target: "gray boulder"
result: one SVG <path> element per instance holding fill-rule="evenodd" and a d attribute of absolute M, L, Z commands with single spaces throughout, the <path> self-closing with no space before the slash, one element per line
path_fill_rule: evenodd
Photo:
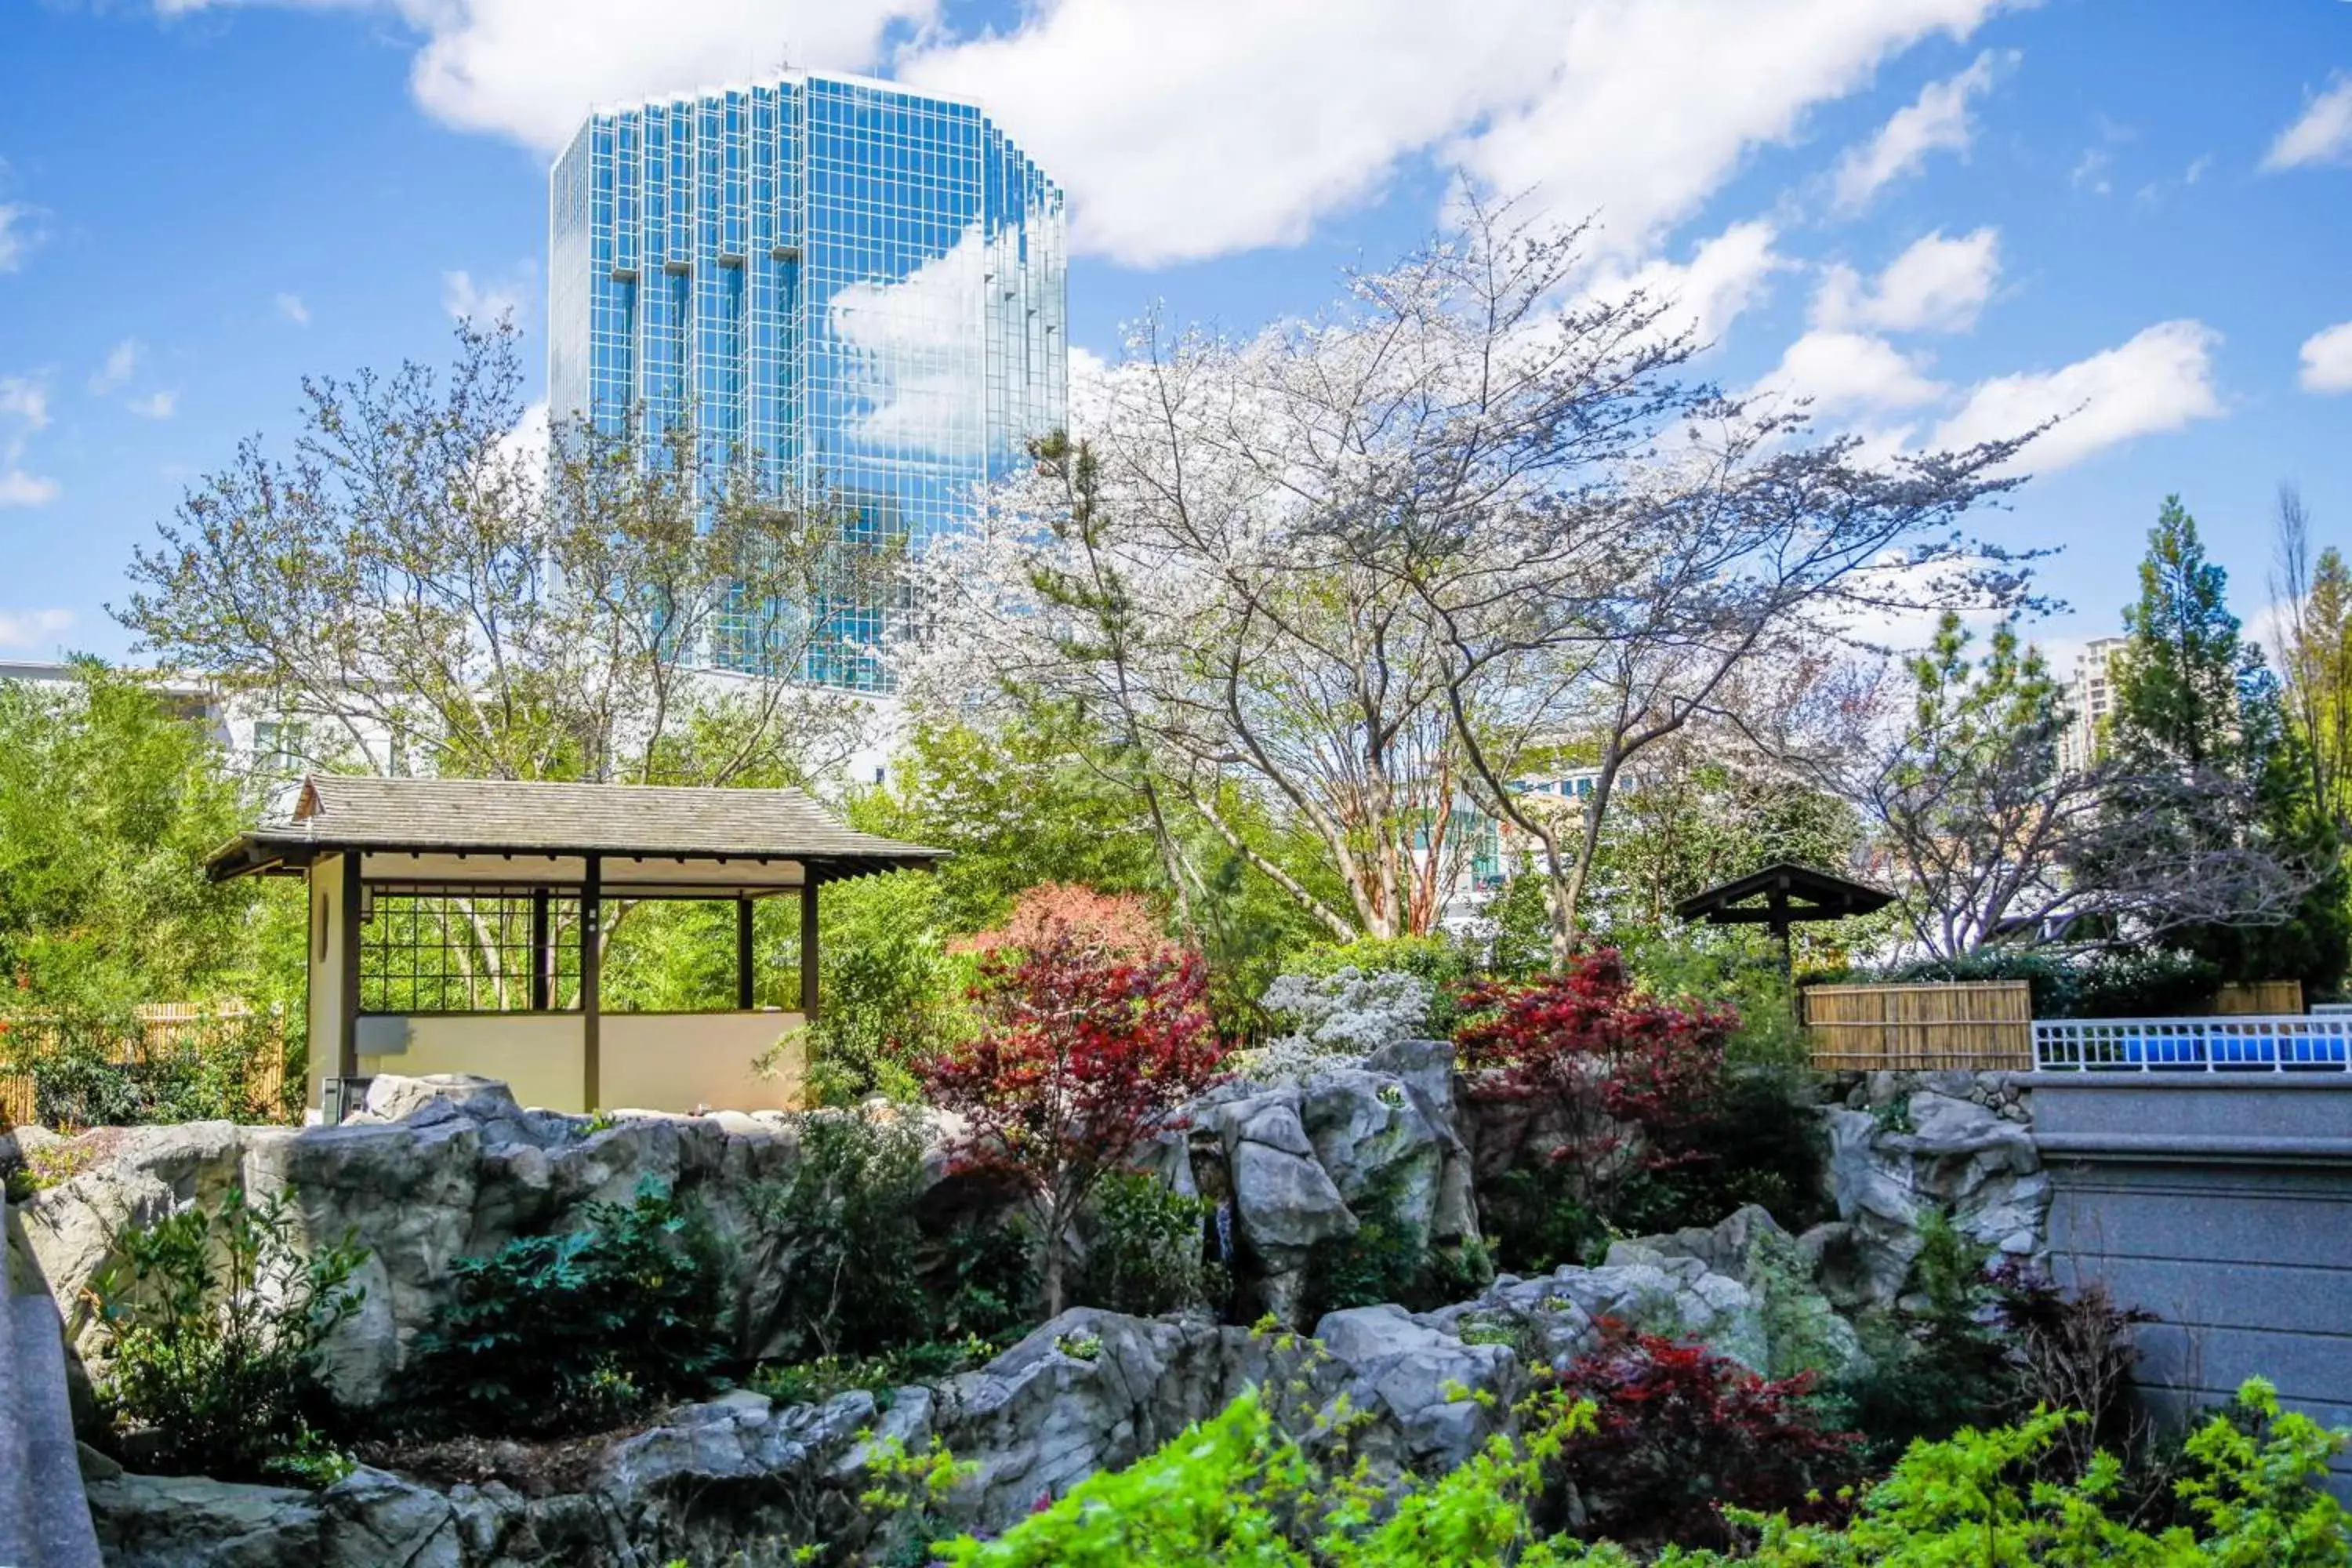
<path fill-rule="evenodd" d="M 2019 1120 L 2024 1101 L 2002 1080 L 1987 1089 L 1976 1074 L 1873 1075 L 1867 1094 L 1883 1114 L 1835 1106 L 1822 1112 L 1830 1149 L 1828 1173 L 1840 1220 L 1802 1238 L 1829 1299 L 1842 1308 L 1878 1308 L 1896 1303 L 1922 1244 L 1920 1226 L 1928 1213 L 1944 1212 L 1959 1233 L 2021 1260 L 2038 1258 L 2044 1251 L 2049 1190 L 2028 1126 Z"/>
<path fill-rule="evenodd" d="M 1518 1359 L 1511 1348 L 1496 1342 L 1465 1342 L 1458 1334 L 1408 1315 L 1401 1307 L 1387 1304 L 1326 1314 L 1315 1335 L 1347 1373 L 1345 1389 L 1352 1407 L 1386 1417 L 1381 1426 L 1395 1434 L 1397 1459 L 1418 1468 L 1449 1469 L 1467 1461 L 1500 1424 L 1507 1410 L 1507 1397 L 1482 1403 L 1475 1394 L 1515 1394 L 1520 1381 Z"/>

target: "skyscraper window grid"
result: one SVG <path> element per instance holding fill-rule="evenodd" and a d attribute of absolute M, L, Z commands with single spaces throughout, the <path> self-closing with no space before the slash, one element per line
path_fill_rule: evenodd
<path fill-rule="evenodd" d="M 917 551 L 967 522 L 977 486 L 1020 460 L 1024 440 L 1064 422 L 1067 391 L 1062 193 L 971 103 L 858 79 L 808 71 L 780 81 L 599 112 L 586 122 L 551 175 L 550 387 L 553 414 L 657 447 L 664 434 L 694 420 L 706 462 L 743 462 L 768 493 L 824 498 L 854 513 L 860 531 Z M 835 617 L 849 647 L 834 666 L 803 673 L 856 688 L 878 687 L 886 605 L 836 603 L 810 608 Z M 743 649 L 718 647 L 717 661 L 743 662 Z"/>

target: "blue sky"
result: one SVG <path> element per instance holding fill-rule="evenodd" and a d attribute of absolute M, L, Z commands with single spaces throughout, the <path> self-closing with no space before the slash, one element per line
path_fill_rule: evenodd
<path fill-rule="evenodd" d="M 2337 0 L 1042 0 L 1026 7 L 925 0 L 0 0 L 0 658 L 130 650 L 103 606 L 124 597 L 123 566 L 196 475 L 226 463 L 241 437 L 289 437 L 303 375 L 443 355 L 454 310 L 513 307 L 534 333 L 543 313 L 544 177 L 551 145 L 591 103 L 759 74 L 783 58 L 975 92 L 1072 193 L 1072 342 L 1104 358 L 1148 300 L 1238 331 L 1327 300 L 1339 266 L 1388 259 L 1430 227 L 1454 176 L 1603 223 L 1591 286 L 1633 278 L 1675 291 L 1718 344 L 1696 367 L 1711 379 L 1812 395 L 1824 420 L 1893 445 L 1994 433 L 2070 411 L 1995 537 L 2063 548 L 2044 584 L 2076 607 L 2041 634 L 2059 646 L 2112 626 L 2161 496 L 2183 493 L 2251 618 L 2263 606 L 2275 486 L 2300 484 L 2323 542 L 2352 541 L 2352 4 Z"/>

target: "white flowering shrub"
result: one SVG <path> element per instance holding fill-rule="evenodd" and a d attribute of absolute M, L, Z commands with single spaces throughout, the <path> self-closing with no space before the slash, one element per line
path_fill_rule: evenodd
<path fill-rule="evenodd" d="M 1237 1065 L 1247 1077 L 1263 1081 L 1294 1081 L 1335 1066 L 1354 1065 L 1383 1047 L 1424 1034 L 1434 995 L 1428 982 L 1403 972 L 1342 968 L 1318 975 L 1286 974 L 1276 979 L 1261 998 L 1261 1006 L 1288 1026 L 1286 1032 L 1261 1047 L 1237 1053 Z"/>

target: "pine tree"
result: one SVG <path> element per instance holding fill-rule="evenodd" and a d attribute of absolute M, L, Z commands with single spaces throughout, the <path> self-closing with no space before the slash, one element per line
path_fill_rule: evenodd
<path fill-rule="evenodd" d="M 2163 505 L 2139 572 L 2141 597 L 2124 616 L 2128 643 L 2118 665 L 2109 746 L 2126 775 L 2216 784 L 2152 805 L 2158 797 L 2129 786 L 2119 789 L 2110 809 L 2125 812 L 2168 810 L 2185 850 L 2211 851 L 2256 840 L 2299 865 L 2310 886 L 2291 918 L 2280 922 L 2221 921 L 2186 927 L 2167 941 L 2219 963 L 2227 980 L 2301 977 L 2308 986 L 2331 990 L 2342 977 L 2352 928 L 2347 926 L 2340 844 L 2327 814 L 2315 799 L 2299 738 L 2289 727 L 2278 683 L 2227 605 L 2227 573 L 2208 560 L 2193 517 L 2173 495 Z"/>

